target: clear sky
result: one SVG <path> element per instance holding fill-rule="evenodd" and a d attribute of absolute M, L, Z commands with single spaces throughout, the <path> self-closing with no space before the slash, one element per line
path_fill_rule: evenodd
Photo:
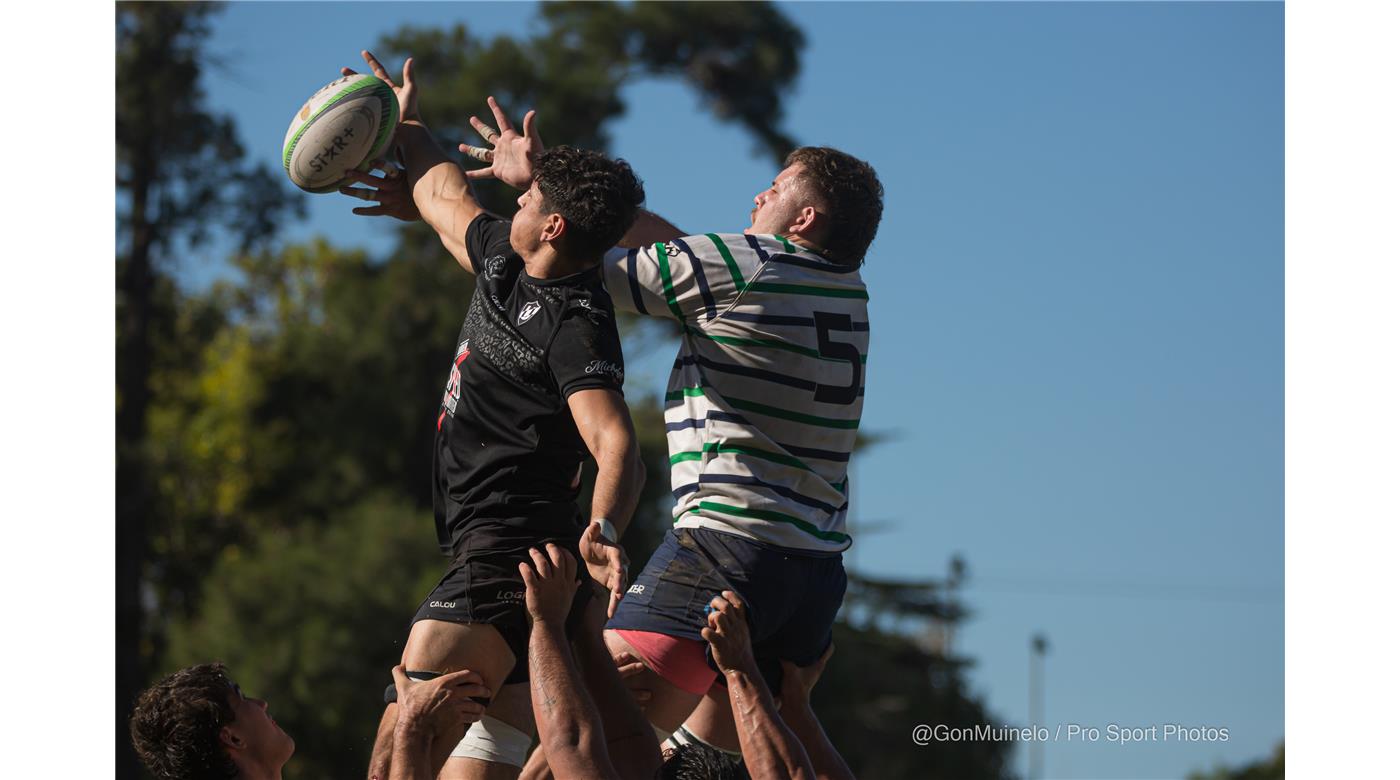
<path fill-rule="evenodd" d="M 1047 744 L 1044 764 L 1050 777 L 1157 778 L 1263 756 L 1283 735 L 1283 7 L 1276 3 L 990 4 L 783 4 L 808 37 L 800 84 L 789 98 L 786 128 L 802 142 L 836 145 L 872 162 L 886 186 L 886 214 L 864 274 L 871 293 L 872 337 L 863 430 L 891 436 L 857 462 L 852 486 L 858 515 L 890 525 L 858 539 L 850 559 L 872 575 L 937 576 L 955 552 L 966 557 L 973 577 L 963 596 L 974 612 L 955 648 L 977 661 L 970 678 L 1000 723 L 1027 723 L 1028 639 L 1037 630 L 1047 634 L 1046 723 L 1229 728 L 1229 742 Z M 403 26 L 466 22 L 476 36 L 529 32 L 534 4 L 234 4 L 216 18 L 212 47 L 228 64 L 206 78 L 210 105 L 235 116 L 250 153 L 275 166 L 288 120 L 305 98 L 384 34 Z M 632 111 L 612 128 L 616 146 L 646 180 L 649 206 L 691 231 L 740 230 L 753 196 L 776 173 L 739 129 L 712 121 L 679 84 L 643 81 L 624 93 Z M 387 224 L 349 215 L 356 202 L 336 195 L 308 196 L 309 218 L 283 234 L 289 242 L 318 235 L 383 253 L 394 244 Z M 220 274 L 222 246 L 187 259 L 183 271 L 192 285 Z M 643 390 L 661 390 L 669 353 L 628 368 Z"/>

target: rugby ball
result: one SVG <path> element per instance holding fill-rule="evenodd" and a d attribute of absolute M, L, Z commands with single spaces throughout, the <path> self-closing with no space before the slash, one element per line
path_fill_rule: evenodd
<path fill-rule="evenodd" d="M 362 74 L 343 77 L 321 88 L 304 104 L 291 121 L 284 139 L 283 154 L 284 167 L 293 183 L 301 189 L 315 193 L 332 192 L 344 183 L 349 170 L 366 170 L 389 149 L 399 118 L 399 103 L 391 87 L 377 77 Z"/>

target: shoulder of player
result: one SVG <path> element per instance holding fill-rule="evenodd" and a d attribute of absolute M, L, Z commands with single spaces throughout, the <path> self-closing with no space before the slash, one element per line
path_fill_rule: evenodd
<path fill-rule="evenodd" d="M 843 274 L 857 269 L 833 263 L 818 252 L 799 246 L 781 236 L 769 234 L 722 233 L 702 233 L 680 238 L 670 243 L 681 249 L 688 249 L 698 255 L 713 254 L 725 255 L 729 258 L 748 256 L 759 265 L 771 262 L 798 266 L 825 272 Z"/>
<path fill-rule="evenodd" d="M 499 232 L 505 230 L 504 238 L 508 239 L 510 220 L 492 212 L 486 211 L 480 211 L 468 224 L 465 232 L 468 238 L 488 230 Z"/>
<path fill-rule="evenodd" d="M 599 328 L 616 329 L 616 320 L 614 304 L 600 277 L 593 275 L 558 288 L 559 295 L 555 304 L 558 310 L 558 316 L 566 323 L 572 323 L 571 328 Z"/>

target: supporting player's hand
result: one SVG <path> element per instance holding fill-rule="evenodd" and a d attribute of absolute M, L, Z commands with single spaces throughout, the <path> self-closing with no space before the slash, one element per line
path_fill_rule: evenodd
<path fill-rule="evenodd" d="M 472 698 L 489 698 L 491 694 L 478 673 L 471 670 L 458 670 L 427 681 L 411 680 L 401 664 L 393 668 L 392 672 L 397 693 L 398 713 L 398 727 L 411 731 L 420 731 L 429 733 L 458 724 L 469 724 L 480 719 L 486 708 Z"/>
<path fill-rule="evenodd" d="M 369 172 L 347 171 L 347 179 L 355 183 L 369 185 L 365 187 L 344 186 L 339 189 L 340 193 L 363 200 L 377 202 L 375 206 L 359 207 L 352 210 L 353 214 L 368 216 L 387 216 L 404 221 L 418 221 L 421 217 L 402 169 L 390 163 L 381 161 L 374 166 L 385 173 L 383 177 L 375 177 Z"/>
<path fill-rule="evenodd" d="M 581 536 L 579 546 L 580 553 L 594 581 L 606 588 L 610 594 L 607 612 L 609 618 L 614 616 L 618 604 L 624 596 L 627 588 L 629 562 L 625 551 L 616 543 L 609 540 L 603 535 L 601 525 L 595 522 L 589 524 Z"/>
<path fill-rule="evenodd" d="M 706 627 L 701 630 L 701 635 L 710 645 L 712 655 L 716 664 L 722 672 L 744 671 L 749 673 L 757 669 L 753 654 L 746 607 L 734 591 L 725 590 L 711 601 Z"/>
<path fill-rule="evenodd" d="M 417 90 L 413 78 L 413 57 L 406 58 L 403 68 L 403 86 L 396 85 L 383 66 L 371 52 L 365 50 L 360 53 L 375 76 L 379 78 L 390 86 L 398 98 L 400 106 L 400 121 L 418 120 Z M 356 75 L 357 72 L 344 66 L 341 70 L 342 76 Z"/>
<path fill-rule="evenodd" d="M 534 566 L 523 561 L 518 565 L 526 587 L 526 608 L 532 622 L 562 625 L 569 613 L 578 584 L 576 575 L 577 565 L 573 557 L 556 545 L 551 543 L 546 545 L 544 552 L 534 547 L 528 550 Z"/>
<path fill-rule="evenodd" d="M 618 673 L 638 706 L 645 710 L 653 695 L 651 689 L 646 686 L 643 674 L 647 669 L 645 663 L 630 653 L 613 654 L 613 661 L 617 668 Z"/>
<path fill-rule="evenodd" d="M 498 132 L 474 116 L 469 119 L 472 126 L 492 148 L 477 147 L 462 143 L 458 147 L 461 152 L 481 162 L 488 163 L 490 167 L 466 171 L 465 176 L 470 179 L 495 178 L 517 189 L 524 190 L 529 189 L 534 177 L 534 163 L 537 155 L 545 150 L 535 122 L 535 111 L 526 112 L 523 121 L 523 133 L 516 130 L 493 97 L 487 97 L 488 104 L 499 127 Z"/>
<path fill-rule="evenodd" d="M 834 652 L 834 642 L 831 642 L 818 660 L 807 666 L 801 667 L 785 659 L 780 660 L 783 673 L 781 689 L 779 698 L 782 702 L 793 704 L 804 704 L 809 701 L 812 691 Z"/>

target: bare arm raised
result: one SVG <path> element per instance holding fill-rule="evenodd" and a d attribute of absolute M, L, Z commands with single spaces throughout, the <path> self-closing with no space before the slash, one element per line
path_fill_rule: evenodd
<path fill-rule="evenodd" d="M 473 271 L 465 243 L 466 228 L 483 209 L 472 195 L 466 175 L 460 167 L 446 156 L 422 121 L 418 111 L 412 57 L 405 60 L 402 86 L 395 84 L 381 63 L 367 50 L 361 53 L 374 74 L 392 88 L 400 101 L 401 122 L 397 130 L 395 141 L 405 165 L 405 187 L 409 191 L 419 216 L 435 230 L 444 246 L 465 270 Z M 342 75 L 353 75 L 355 71 L 343 67 Z M 357 177 L 357 182 L 376 184 Z"/>
<path fill-rule="evenodd" d="M 816 771 L 818 780 L 854 780 L 854 775 L 827 736 L 810 704 L 810 694 L 834 651 L 834 643 L 826 651 L 817 662 L 807 667 L 799 667 L 787 660 L 782 661 L 783 683 L 779 698 L 782 718 L 798 737 L 808 754 Z"/>
<path fill-rule="evenodd" d="M 524 116 L 521 131 L 517 131 L 493 96 L 488 96 L 487 103 L 499 128 L 498 132 L 474 116 L 470 118 L 470 124 L 492 148 L 471 146 L 464 143 L 459 145 L 459 150 L 476 160 L 486 163 L 490 167 L 466 171 L 465 176 L 469 179 L 485 179 L 494 178 L 516 189 L 527 190 L 534 179 L 534 162 L 544 148 L 535 119 L 536 113 L 533 109 Z"/>
<path fill-rule="evenodd" d="M 475 117 L 470 118 L 470 123 L 492 148 L 472 146 L 464 143 L 459 145 L 459 150 L 490 167 L 466 171 L 468 179 L 495 178 L 517 189 L 524 190 L 529 188 L 534 176 L 533 165 L 537 155 L 545 149 L 536 122 L 536 113 L 533 109 L 525 114 L 522 132 L 516 131 L 493 97 L 488 97 L 488 104 L 502 132 L 498 133 Z M 631 248 L 672 240 L 687 234 L 660 216 L 643 209 L 639 211 L 635 222 L 619 242 L 619 246 Z"/>
<path fill-rule="evenodd" d="M 615 780 L 618 776 L 608 757 L 603 728 L 598 713 L 582 683 L 565 636 L 564 625 L 577 586 L 574 558 L 558 547 L 549 543 L 543 552 L 533 548 L 529 551 L 533 563 L 518 564 L 526 589 L 526 608 L 532 623 L 528 648 L 528 657 L 532 704 L 542 749 L 554 774 L 559 777 Z"/>
<path fill-rule="evenodd" d="M 745 763 L 753 780 L 810 780 L 816 777 L 809 759 L 796 735 L 780 718 L 772 695 L 758 670 L 753 654 L 745 605 L 733 591 L 726 591 L 712 600 L 707 626 L 700 633 L 709 644 L 715 664 L 724 675 Z"/>

